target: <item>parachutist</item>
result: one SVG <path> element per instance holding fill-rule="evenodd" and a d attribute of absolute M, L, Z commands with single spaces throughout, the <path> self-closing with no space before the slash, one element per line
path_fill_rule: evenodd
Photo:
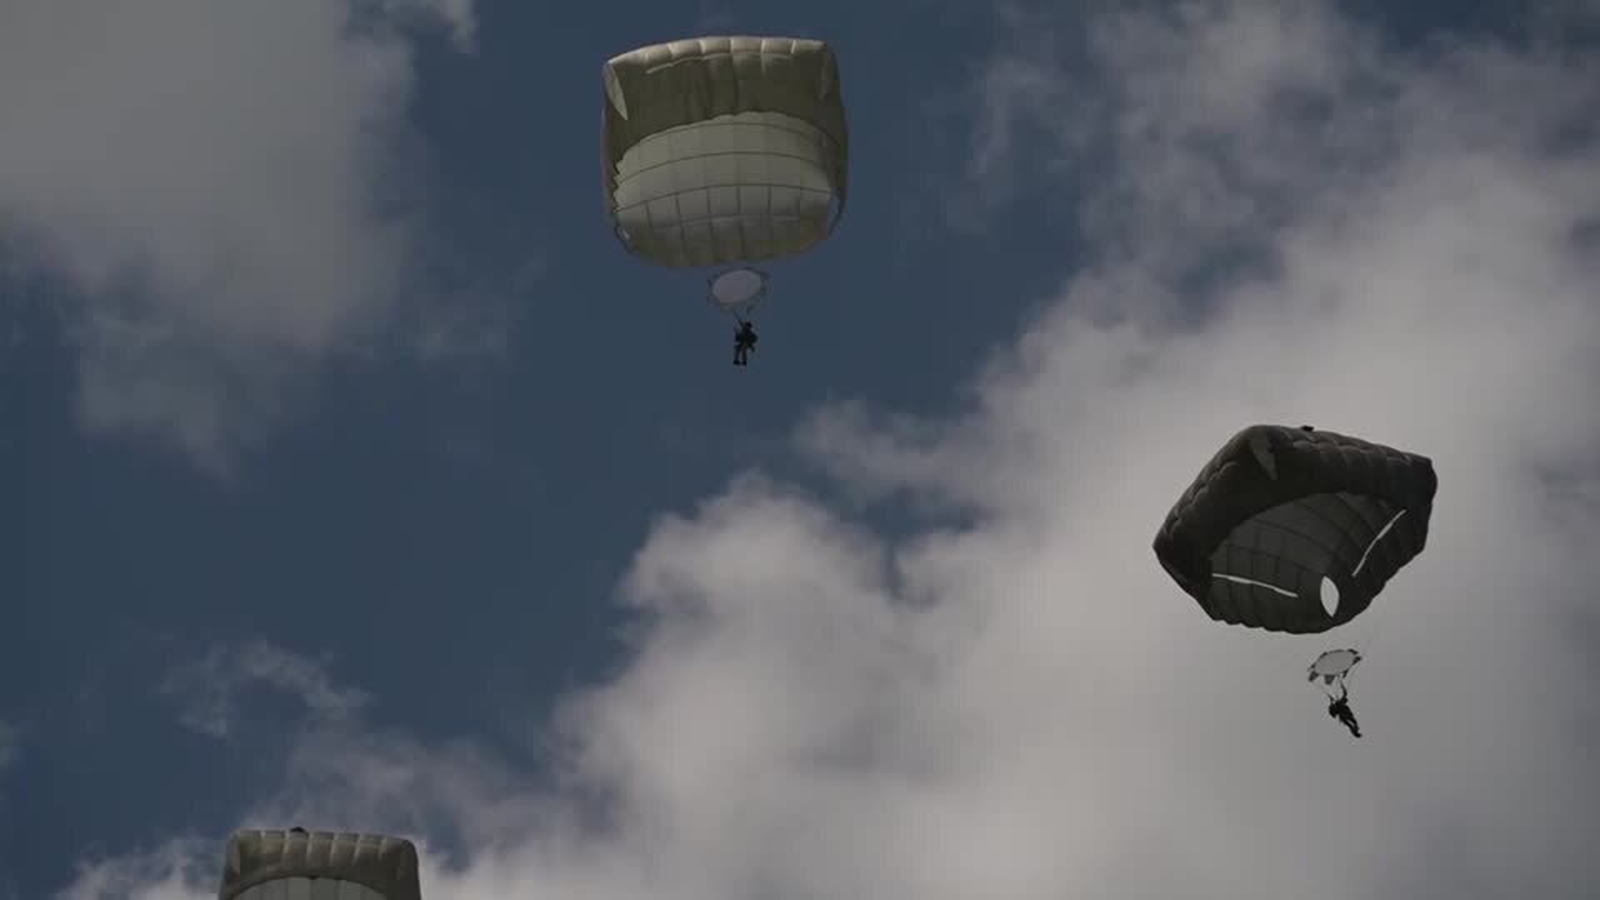
<path fill-rule="evenodd" d="M 751 322 L 742 320 L 735 334 L 735 344 L 733 364 L 737 366 L 747 366 L 749 353 L 753 351 L 759 338 L 755 331 Z"/>
<path fill-rule="evenodd" d="M 751 262 L 794 259 L 831 236 L 846 207 L 849 138 L 837 60 L 826 42 L 803 38 L 707 35 L 641 47 L 611 58 L 602 69 L 601 139 L 606 211 L 614 234 L 628 252 L 658 266 L 674 269 L 713 267 L 720 270 L 708 279 L 706 299 L 718 312 L 744 320 L 766 297 L 769 278 Z M 735 347 L 735 365 L 746 365 L 755 345 L 753 331 Z"/>
<path fill-rule="evenodd" d="M 1173 506 L 1152 544 L 1159 562 L 1176 583 L 1213 620 L 1274 633 L 1306 635 L 1329 633 L 1364 615 L 1395 574 L 1424 551 L 1438 481 L 1428 457 L 1307 426 L 1252 425 L 1239 431 L 1213 456 Z M 1329 693 L 1328 713 L 1359 738 L 1362 732 L 1349 706 L 1344 681 L 1364 654 L 1349 646 L 1324 652 L 1307 669 L 1307 679 Z"/>
<path fill-rule="evenodd" d="M 1344 724 L 1351 732 L 1354 737 L 1360 738 L 1361 734 L 1358 723 L 1349 705 L 1347 688 L 1342 685 L 1340 696 L 1330 702 L 1328 709 L 1329 715 Z"/>

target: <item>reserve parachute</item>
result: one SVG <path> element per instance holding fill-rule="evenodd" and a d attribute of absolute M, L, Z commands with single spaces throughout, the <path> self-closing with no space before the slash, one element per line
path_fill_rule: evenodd
<path fill-rule="evenodd" d="M 1315 683 L 1320 679 L 1324 688 L 1329 688 L 1337 682 L 1342 685 L 1344 678 L 1362 658 L 1360 652 L 1350 647 L 1322 652 L 1308 667 L 1308 681 Z"/>
<path fill-rule="evenodd" d="M 735 36 L 694 38 L 647 46 L 614 57 L 603 66 L 602 156 L 605 208 L 615 234 L 628 251 L 649 263 L 670 268 L 717 267 L 724 270 L 708 278 L 707 301 L 742 320 L 767 294 L 768 273 L 749 264 L 797 256 L 829 236 L 843 213 L 847 197 L 848 139 L 836 59 L 824 41 L 791 38 Z"/>
<path fill-rule="evenodd" d="M 218 900 L 421 900 L 417 853 L 411 841 L 383 835 L 294 830 L 243 830 L 235 833 L 228 843 Z"/>

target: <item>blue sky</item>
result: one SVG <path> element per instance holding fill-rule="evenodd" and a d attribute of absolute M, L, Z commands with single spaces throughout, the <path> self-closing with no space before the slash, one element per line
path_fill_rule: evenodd
<path fill-rule="evenodd" d="M 494 0 L 391 0 L 352 24 L 336 0 L 284 0 L 265 13 L 168 0 L 117 13 L 89 0 L 21 0 L 0 16 L 0 321 L 5 323 L 1 452 L 23 512 L 0 523 L 17 578 L 0 638 L 0 898 L 177 900 L 212 893 L 222 839 L 240 825 L 394 830 L 425 843 L 427 896 L 900 897 L 1217 896 L 1589 896 L 1600 873 L 1577 837 L 1600 829 L 1599 710 L 1589 690 L 1600 502 L 1595 223 L 1600 221 L 1594 4 L 1305 4 L 1138 4 L 662 2 L 549 10 Z M 823 37 L 838 53 L 851 131 L 851 207 L 833 239 L 775 272 L 758 354 L 748 370 L 728 366 L 728 327 L 700 301 L 703 278 L 630 259 L 606 228 L 598 188 L 599 65 L 611 55 L 654 41 L 717 32 Z M 1304 649 L 1210 623 L 1158 570 L 1148 544 L 1167 507 L 1221 440 L 1250 421 L 1310 422 L 1433 456 L 1442 480 L 1433 544 L 1383 595 L 1398 599 L 1356 701 L 1372 739 L 1352 746 L 1295 677 Z"/>

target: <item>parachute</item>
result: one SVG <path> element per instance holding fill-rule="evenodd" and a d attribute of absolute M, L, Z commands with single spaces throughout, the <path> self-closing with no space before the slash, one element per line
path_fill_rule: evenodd
<path fill-rule="evenodd" d="M 1424 550 L 1437 480 L 1429 458 L 1354 438 L 1301 426 L 1254 425 L 1239 432 L 1210 460 L 1172 508 L 1156 535 L 1153 548 L 1161 565 L 1213 620 L 1268 632 L 1295 635 L 1321 635 L 1363 615 L 1393 576 Z M 1308 679 L 1331 694 L 1363 657 L 1361 649 L 1348 647 L 1324 651 L 1308 668 Z"/>
<path fill-rule="evenodd" d="M 847 192 L 848 137 L 835 56 L 824 42 L 804 39 L 736 36 L 695 38 L 643 47 L 612 58 L 603 66 L 602 159 L 606 210 L 616 236 L 628 251 L 648 262 L 665 267 L 718 267 L 797 256 L 829 236 L 843 213 Z M 765 295 L 767 274 L 741 265 L 713 278 L 708 298 L 718 308 L 736 315 L 747 313 Z"/>
<path fill-rule="evenodd" d="M 1312 635 L 1343 624 L 1363 613 L 1391 578 L 1424 548 L 1437 483 L 1430 459 L 1358 439 L 1303 427 L 1256 425 L 1240 431 L 1210 460 L 1168 514 L 1154 541 L 1155 554 L 1168 573 L 1214 620 L 1277 632 Z"/>
<path fill-rule="evenodd" d="M 1342 684 L 1344 678 L 1362 658 L 1360 652 L 1350 647 L 1326 651 L 1317 657 L 1308 668 L 1308 681 L 1315 683 L 1317 679 L 1321 679 L 1323 688 L 1331 687 L 1335 682 Z"/>
<path fill-rule="evenodd" d="M 296 830 L 243 830 L 234 834 L 228 844 L 218 900 L 421 900 L 417 853 L 411 841 L 382 835 Z"/>
<path fill-rule="evenodd" d="M 719 310 L 741 318 L 752 311 L 766 295 L 767 273 L 751 268 L 739 267 L 723 272 L 708 280 L 708 302 Z"/>

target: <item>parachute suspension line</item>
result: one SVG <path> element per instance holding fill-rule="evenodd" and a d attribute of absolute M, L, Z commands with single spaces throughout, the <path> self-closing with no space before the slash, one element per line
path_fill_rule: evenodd
<path fill-rule="evenodd" d="M 1326 636 L 1329 641 L 1318 660 L 1340 650 L 1346 650 L 1355 654 L 1355 659 L 1346 670 L 1335 675 L 1331 683 L 1320 677 L 1312 677 L 1318 688 L 1330 701 L 1348 691 L 1348 680 L 1358 666 L 1372 658 L 1376 640 L 1381 633 L 1388 610 L 1387 604 L 1375 604 L 1359 617 Z"/>
<path fill-rule="evenodd" d="M 1371 658 L 1376 640 L 1381 633 L 1388 611 L 1388 604 L 1373 604 L 1362 615 L 1342 626 L 1337 644 L 1348 648 L 1357 654 L 1357 663 Z M 1370 560 L 1374 551 L 1402 518 L 1406 515 L 1407 509 L 1402 507 L 1389 516 L 1378 530 L 1365 544 L 1356 564 L 1349 573 L 1352 580 L 1359 576 Z M 1332 684 L 1324 683 L 1318 685 L 1331 700 L 1336 696 L 1330 689 L 1336 685 L 1341 692 L 1347 690 L 1347 676 L 1353 672 L 1355 663 L 1351 663 L 1352 668 L 1338 675 Z M 1349 531 L 1344 531 L 1346 538 L 1350 537 Z"/>
<path fill-rule="evenodd" d="M 1359 618 L 1348 624 L 1353 627 L 1352 644 L 1361 651 L 1364 657 L 1370 656 L 1378 638 L 1383 632 L 1391 603 L 1373 605 Z M 1401 508 L 1386 522 L 1376 536 L 1370 541 L 1357 564 L 1352 571 L 1352 577 L 1359 575 L 1373 551 L 1390 531 L 1409 511 L 1405 508 Z"/>
<path fill-rule="evenodd" d="M 1361 650 L 1364 656 L 1370 656 L 1378 638 L 1383 632 L 1383 621 L 1387 611 L 1386 606 L 1385 609 L 1377 611 L 1370 622 L 1363 623 L 1364 629 L 1354 642 L 1357 647 Z"/>
<path fill-rule="evenodd" d="M 1348 695 L 1348 688 L 1345 680 L 1350 672 L 1332 677 L 1332 681 L 1328 682 L 1321 678 L 1314 679 L 1318 690 L 1329 700 L 1336 699 L 1340 694 Z"/>

